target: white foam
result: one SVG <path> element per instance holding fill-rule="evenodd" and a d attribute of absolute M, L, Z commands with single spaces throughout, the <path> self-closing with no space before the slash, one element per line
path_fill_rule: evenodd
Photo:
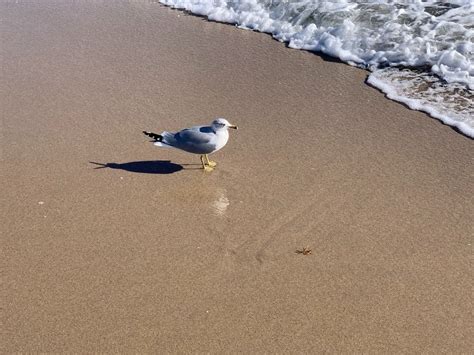
<path fill-rule="evenodd" d="M 336 57 L 351 64 L 365 67 L 374 70 L 388 66 L 422 67 L 427 68 L 444 82 L 463 85 L 469 89 L 474 91 L 474 0 L 452 0 L 448 1 L 422 0 L 401 1 L 391 0 L 296 0 L 160 0 L 163 4 L 187 10 L 199 15 L 206 16 L 211 20 L 236 24 L 240 27 L 270 33 L 278 40 L 286 42 L 293 48 L 317 51 Z M 440 102 L 427 105 L 408 103 L 411 99 L 400 92 L 396 96 L 392 91 L 390 96 L 414 108 L 421 109 L 451 125 L 468 126 L 474 123 L 468 120 L 459 123 L 458 116 L 463 113 L 455 111 L 461 107 L 450 105 L 441 108 L 444 104 Z M 465 98 L 474 106 L 474 96 Z M 371 80 L 378 83 L 382 79 L 371 76 Z M 466 134 L 466 128 L 461 129 Z"/>
<path fill-rule="evenodd" d="M 444 86 L 428 75 L 419 76 L 415 79 L 409 77 L 413 75 L 410 71 L 404 70 L 393 69 L 379 70 L 370 74 L 367 80 L 368 83 L 384 92 L 390 99 L 401 102 L 405 104 L 412 109 L 425 112 L 446 124 L 455 127 L 460 131 L 469 137 L 474 138 L 474 106 L 470 105 L 470 100 L 465 96 L 470 94 L 465 88 L 459 85 Z M 425 89 L 418 89 L 423 85 Z M 441 101 L 444 105 L 439 105 Z"/>

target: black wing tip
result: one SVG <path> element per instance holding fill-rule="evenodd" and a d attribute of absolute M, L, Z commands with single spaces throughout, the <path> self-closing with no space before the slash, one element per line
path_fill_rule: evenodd
<path fill-rule="evenodd" d="M 164 137 L 160 135 L 155 133 L 146 131 L 142 131 L 145 135 L 154 139 L 156 140 L 154 141 L 161 142 L 163 138 Z"/>

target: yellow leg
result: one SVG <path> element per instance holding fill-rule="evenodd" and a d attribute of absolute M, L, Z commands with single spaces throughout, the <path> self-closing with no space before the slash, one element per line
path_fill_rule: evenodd
<path fill-rule="evenodd" d="M 212 161 L 210 161 L 208 155 L 206 154 L 204 155 L 207 161 L 207 165 L 211 167 L 215 167 L 217 164 L 216 162 Z"/>
<path fill-rule="evenodd" d="M 201 155 L 200 157 L 203 169 L 207 172 L 213 171 L 213 167 L 212 166 L 207 164 L 206 159 L 205 160 L 206 155 Z M 208 159 L 207 160 L 208 162 Z"/>

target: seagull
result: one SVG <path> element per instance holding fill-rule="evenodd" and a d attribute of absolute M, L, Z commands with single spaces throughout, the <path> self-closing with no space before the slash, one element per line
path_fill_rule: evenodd
<path fill-rule="evenodd" d="M 190 128 L 186 128 L 178 132 L 171 132 L 165 131 L 159 134 L 146 131 L 142 131 L 145 135 L 154 139 L 154 145 L 162 147 L 173 147 L 191 153 L 200 155 L 202 167 L 205 171 L 212 171 L 217 164 L 209 159 L 208 154 L 214 153 L 225 146 L 229 138 L 229 134 L 228 129 L 238 129 L 238 127 L 229 123 L 225 118 L 217 118 L 209 126 L 195 126 Z"/>

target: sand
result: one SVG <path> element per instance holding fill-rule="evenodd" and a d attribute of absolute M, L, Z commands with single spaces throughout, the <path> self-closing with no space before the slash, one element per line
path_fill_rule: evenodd
<path fill-rule="evenodd" d="M 1 2 L 2 40 L 1 125 L 2 241 L 2 352 L 375 352 L 470 352 L 473 347 L 471 295 L 472 287 L 473 141 L 428 116 L 386 99 L 383 94 L 365 84 L 366 72 L 307 52 L 292 50 L 266 35 L 208 21 L 146 1 Z M 212 174 L 201 171 L 198 156 L 153 147 L 141 133 L 205 123 L 220 115 L 238 126 L 226 147 L 212 158 L 220 164 Z M 295 253 L 306 245 L 313 251 L 308 255 Z"/>

